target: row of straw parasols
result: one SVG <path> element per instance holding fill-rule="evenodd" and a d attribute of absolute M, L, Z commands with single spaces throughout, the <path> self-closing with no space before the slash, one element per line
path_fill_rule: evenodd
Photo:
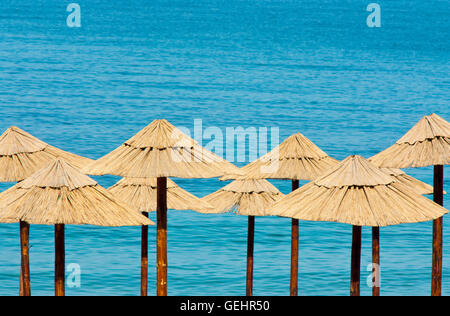
<path fill-rule="evenodd" d="M 205 213 L 235 212 L 248 217 L 247 294 L 252 296 L 254 236 L 255 216 L 273 215 L 292 218 L 290 295 L 298 295 L 299 220 L 339 222 L 353 225 L 351 272 L 351 295 L 360 295 L 361 226 L 373 226 L 373 262 L 379 265 L 379 227 L 433 220 L 433 250 L 432 295 L 441 295 L 442 263 L 442 217 L 447 211 L 443 207 L 443 166 L 450 162 L 450 124 L 435 114 L 423 118 L 402 138 L 391 147 L 368 160 L 360 156 L 351 156 L 341 162 L 330 157 L 300 133 L 291 136 L 270 152 L 241 169 L 205 149 L 165 120 L 156 120 L 118 148 L 104 157 L 94 161 L 62 151 L 13 126 L 0 137 L 0 181 L 19 183 L 0 195 L 0 219 L 4 222 L 20 222 L 21 250 L 21 295 L 30 295 L 29 247 L 29 224 L 55 225 L 55 295 L 64 295 L 64 225 L 142 226 L 141 295 L 147 295 L 148 251 L 148 225 L 154 224 L 148 219 L 148 212 L 157 211 L 157 296 L 167 295 L 167 209 L 190 209 Z M 206 178 L 219 177 L 223 180 L 235 180 L 217 192 L 200 199 L 178 187 L 169 177 L 186 178 Z M 396 168 L 421 167 L 435 164 L 435 179 L 433 188 Z M 83 173 L 95 175 L 113 174 L 125 178 L 106 191 Z M 293 192 L 285 196 L 264 179 L 291 179 Z M 299 180 L 312 181 L 299 189 Z M 434 193 L 434 202 L 421 195 Z M 373 295 L 380 295 L 380 289 L 375 285 Z"/>

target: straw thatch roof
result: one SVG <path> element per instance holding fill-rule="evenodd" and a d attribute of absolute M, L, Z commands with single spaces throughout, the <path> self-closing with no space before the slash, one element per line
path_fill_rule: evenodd
<path fill-rule="evenodd" d="M 127 203 L 134 208 L 142 212 L 152 212 L 157 210 L 157 179 L 153 178 L 124 178 L 110 188 L 108 190 L 117 198 Z M 185 210 L 204 211 L 212 208 L 211 205 L 179 187 L 176 183 L 169 179 L 167 181 L 167 199 L 168 209 L 177 210 Z"/>
<path fill-rule="evenodd" d="M 439 218 L 449 211 L 430 200 L 422 196 L 379 169 L 360 156 L 351 156 L 315 180 L 294 191 L 274 204 L 269 211 L 274 215 L 314 221 L 324 221 L 345 223 L 358 226 L 386 226 L 407 223 L 423 222 Z"/>
<path fill-rule="evenodd" d="M 434 190 L 434 188 L 430 185 L 415 178 L 405 173 L 403 170 L 395 168 L 379 168 L 383 171 L 395 178 L 397 181 L 406 185 L 418 193 L 422 195 L 429 195 L 433 194 Z M 446 194 L 446 192 L 443 193 Z"/>
<path fill-rule="evenodd" d="M 20 221 L 18 219 L 8 218 L 4 218 L 3 215 L 4 217 L 4 213 L 1 209 L 0 212 L 0 223 L 4 224 L 17 223 Z"/>
<path fill-rule="evenodd" d="M 0 136 L 0 182 L 18 182 L 30 176 L 37 171 L 43 168 L 57 157 L 62 157 L 76 167 L 81 168 L 93 162 L 92 160 L 67 152 L 49 145 L 17 127 L 11 127 Z"/>
<path fill-rule="evenodd" d="M 279 190 L 266 180 L 262 179 L 263 180 L 236 180 L 217 191 L 201 199 L 212 205 L 215 209 L 202 213 L 216 213 L 235 212 L 239 215 L 256 216 L 262 216 L 271 215 L 266 212 L 274 202 L 284 196 Z"/>
<path fill-rule="evenodd" d="M 434 165 L 446 165 L 450 164 L 450 123 L 445 120 L 436 114 L 423 117 L 417 124 L 392 146 L 369 159 L 371 162 L 380 167 L 406 168 L 415 167 L 422 167 Z"/>
<path fill-rule="evenodd" d="M 83 170 L 88 174 L 97 175 L 111 174 L 124 177 L 141 178 L 175 177 L 182 178 L 207 178 L 218 177 L 230 173 L 240 172 L 238 168 L 229 162 L 202 147 L 194 140 L 181 132 L 165 119 L 154 121 L 114 151 L 101 158 Z"/>
<path fill-rule="evenodd" d="M 307 138 L 301 134 L 297 133 L 289 137 L 273 150 L 251 163 L 240 169 L 244 174 L 244 176 L 235 175 L 225 176 L 220 180 L 241 179 L 282 179 L 305 180 L 311 180 L 317 177 L 327 170 L 336 165 L 338 161 L 330 157 Z"/>
<path fill-rule="evenodd" d="M 121 202 L 90 178 L 83 174 L 59 157 L 48 166 L 4 192 L 0 194 L 0 218 L 20 220 L 33 224 L 72 224 L 76 225 L 87 224 L 99 226 L 125 226 L 148 225 L 154 224 L 134 209 Z"/>

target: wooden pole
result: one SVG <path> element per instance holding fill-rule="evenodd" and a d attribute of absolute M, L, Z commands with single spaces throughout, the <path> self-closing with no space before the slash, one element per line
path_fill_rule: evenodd
<path fill-rule="evenodd" d="M 443 253 L 442 249 L 443 245 L 443 219 L 442 217 L 433 221 L 433 248 L 432 271 L 432 283 L 431 292 L 432 296 L 441 296 L 442 282 L 442 259 Z M 434 168 L 434 202 L 440 205 L 443 205 L 443 165 L 435 165 Z"/>
<path fill-rule="evenodd" d="M 141 296 L 147 296 L 148 292 L 148 226 L 144 225 L 146 226 L 142 226 L 141 247 Z M 148 217 L 148 213 L 147 212 L 143 212 L 144 216 Z"/>
<path fill-rule="evenodd" d="M 55 227 L 55 296 L 65 296 L 65 224 L 56 224 Z"/>
<path fill-rule="evenodd" d="M 254 251 L 254 237 L 255 221 L 255 217 L 253 216 L 248 216 L 248 233 L 247 256 L 247 267 L 246 292 L 246 296 L 253 296 L 253 269 L 254 257 L 253 259 Z"/>
<path fill-rule="evenodd" d="M 353 226 L 352 241 L 351 269 L 351 277 L 350 296 L 360 296 L 360 275 L 361 253 L 361 230 L 362 232 L 361 226 Z"/>
<path fill-rule="evenodd" d="M 24 281 L 23 276 L 23 268 L 22 270 L 23 264 L 23 259 L 21 255 L 21 265 L 19 281 L 19 296 L 25 296 L 24 293 L 23 285 Z M 22 230 L 21 232 L 22 227 L 20 227 L 20 236 L 21 238 Z M 22 182 L 23 181 L 18 181 L 18 183 Z M 21 246 L 22 248 L 22 243 Z"/>
<path fill-rule="evenodd" d="M 373 267 L 372 271 L 373 275 L 373 280 L 372 295 L 375 296 L 380 296 L 380 241 L 380 232 L 379 227 L 373 227 L 372 230 L 372 261 Z"/>
<path fill-rule="evenodd" d="M 167 177 L 161 177 L 157 179 L 157 296 L 167 296 Z"/>
<path fill-rule="evenodd" d="M 31 296 L 30 276 L 29 255 L 29 232 L 30 226 L 28 223 L 20 221 L 20 229 L 21 251 L 21 292 L 22 290 L 21 296 Z"/>
<path fill-rule="evenodd" d="M 24 296 L 23 285 L 23 271 L 22 267 L 23 265 L 23 260 L 21 256 L 21 266 L 20 270 L 19 287 L 19 296 Z"/>
<path fill-rule="evenodd" d="M 291 243 L 291 267 L 290 290 L 290 296 L 298 296 L 298 272 L 299 258 L 298 260 L 299 254 L 299 219 L 292 219 Z M 292 192 L 299 188 L 299 180 L 292 180 Z"/>

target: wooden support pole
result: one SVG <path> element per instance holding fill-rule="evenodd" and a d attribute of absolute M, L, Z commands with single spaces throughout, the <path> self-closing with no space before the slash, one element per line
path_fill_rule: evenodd
<path fill-rule="evenodd" d="M 362 230 L 361 226 L 353 226 L 352 239 L 352 243 L 351 266 L 351 277 L 350 296 L 360 296 L 360 276 L 361 254 L 361 234 Z"/>
<path fill-rule="evenodd" d="M 24 293 L 23 285 L 24 281 L 23 276 L 23 268 L 22 270 L 23 264 L 23 259 L 21 255 L 21 266 L 20 271 L 19 288 L 19 296 L 25 296 Z"/>
<path fill-rule="evenodd" d="M 380 296 L 380 232 L 379 227 L 373 227 L 372 230 L 372 263 L 373 269 L 372 267 L 373 278 L 372 283 L 373 281 L 372 294 L 374 296 Z"/>
<path fill-rule="evenodd" d="M 299 219 L 292 219 L 291 243 L 291 267 L 290 290 L 290 296 L 298 296 L 298 282 L 299 250 Z M 292 180 L 292 192 L 299 188 L 299 180 Z"/>
<path fill-rule="evenodd" d="M 55 227 L 55 296 L 65 296 L 65 224 L 56 224 Z"/>
<path fill-rule="evenodd" d="M 167 177 L 162 177 L 157 179 L 157 296 L 167 296 L 167 227 Z"/>
<path fill-rule="evenodd" d="M 20 229 L 21 251 L 21 296 L 31 296 L 30 276 L 29 255 L 29 232 L 30 226 L 28 223 L 20 221 Z"/>
<path fill-rule="evenodd" d="M 253 269 L 254 261 L 253 257 L 254 253 L 254 237 L 255 221 L 255 217 L 253 216 L 248 216 L 248 232 L 247 255 L 247 267 L 246 290 L 246 296 L 253 296 Z"/>
<path fill-rule="evenodd" d="M 431 292 L 432 296 L 441 296 L 442 286 L 442 276 L 443 236 L 443 219 L 442 217 L 433 221 L 433 247 L 432 270 L 432 281 Z M 443 176 L 444 178 L 443 170 L 444 172 L 443 165 L 435 165 L 434 168 L 434 202 L 440 205 L 443 205 Z"/>
<path fill-rule="evenodd" d="M 147 296 L 148 294 L 148 226 L 142 226 L 141 247 L 141 296 Z M 144 216 L 148 217 L 148 213 L 147 212 L 143 212 Z"/>

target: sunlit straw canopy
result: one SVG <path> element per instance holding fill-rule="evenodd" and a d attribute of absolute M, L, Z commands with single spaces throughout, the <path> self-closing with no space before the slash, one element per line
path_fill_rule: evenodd
<path fill-rule="evenodd" d="M 57 158 L 48 166 L 37 172 L 30 177 L 14 186 L 0 195 L 0 218 L 6 218 L 25 221 L 30 224 L 44 224 L 48 225 L 59 224 L 68 224 L 79 225 L 86 224 L 100 226 L 128 226 L 149 225 L 154 224 L 135 209 L 116 199 L 113 195 L 90 178 L 80 172 L 61 158 Z"/>
<path fill-rule="evenodd" d="M 269 212 L 275 215 L 313 221 L 324 221 L 345 223 L 358 226 L 386 226 L 407 223 L 423 222 L 439 218 L 448 212 L 447 210 L 427 198 L 422 196 L 379 169 L 360 156 L 350 156 L 320 177 L 291 193 L 275 203 Z"/>
<path fill-rule="evenodd" d="M 311 180 L 317 177 L 327 170 L 336 165 L 338 161 L 330 157 L 307 138 L 301 134 L 297 133 L 289 137 L 273 150 L 251 163 L 240 169 L 244 174 L 244 176 L 235 175 L 225 176 L 221 180 L 240 179 L 281 179 L 304 180 Z"/>
<path fill-rule="evenodd" d="M 92 160 L 67 152 L 49 145 L 17 127 L 11 127 L 0 136 L 0 182 L 18 182 L 28 177 L 43 168 L 58 157 L 62 157 L 77 168 L 82 168 L 93 162 Z"/>
<path fill-rule="evenodd" d="M 432 186 L 413 177 L 407 174 L 403 171 L 401 169 L 391 168 L 381 168 L 381 170 L 387 173 L 396 179 L 397 181 L 402 183 L 406 185 L 418 193 L 422 195 L 429 195 L 433 194 L 434 190 Z M 443 193 L 446 194 L 446 192 Z"/>
<path fill-rule="evenodd" d="M 194 140 L 181 132 L 165 119 L 154 121 L 114 151 L 96 161 L 85 169 L 86 173 L 96 175 L 112 174 L 124 177 L 141 178 L 173 177 L 184 178 L 207 178 L 218 177 L 226 174 L 239 172 L 239 169 L 229 162 L 202 147 Z"/>
<path fill-rule="evenodd" d="M 236 180 L 217 191 L 201 199 L 212 205 L 215 209 L 203 213 L 216 213 L 235 212 L 239 215 L 256 216 L 264 216 L 271 215 L 266 212 L 273 204 L 277 200 L 284 196 L 279 190 L 266 180 L 262 179 L 263 180 Z"/>
<path fill-rule="evenodd" d="M 157 179 L 153 178 L 124 178 L 110 188 L 108 190 L 116 197 L 121 200 L 126 202 L 131 206 L 136 209 L 143 212 L 152 212 L 157 210 Z M 184 210 L 205 211 L 211 209 L 211 205 L 179 187 L 176 183 L 169 179 L 167 181 L 167 199 L 168 209 L 177 210 Z"/>
<path fill-rule="evenodd" d="M 392 146 L 381 152 L 369 159 L 374 164 L 380 167 L 406 168 L 415 167 L 422 167 L 434 165 L 446 165 L 450 164 L 450 123 L 445 120 L 436 114 L 423 117 L 417 124 Z"/>

